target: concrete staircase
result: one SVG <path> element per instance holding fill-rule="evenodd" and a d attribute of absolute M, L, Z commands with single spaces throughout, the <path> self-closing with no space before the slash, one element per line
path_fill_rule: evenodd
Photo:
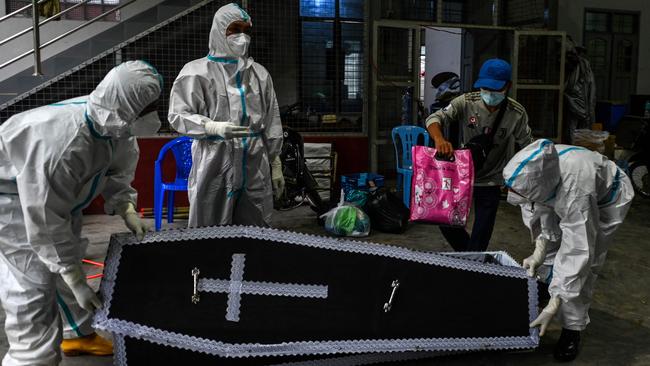
<path fill-rule="evenodd" d="M 69 73 L 91 61 L 95 58 L 129 40 L 148 31 L 152 31 L 165 24 L 178 15 L 202 4 L 210 2 L 209 0 L 165 0 L 157 5 L 116 24 L 111 28 L 43 61 L 42 66 L 43 76 L 33 76 L 33 67 L 28 68 L 7 79 L 0 82 L 0 89 L 4 92 L 0 96 L 0 110 L 49 85 Z"/>

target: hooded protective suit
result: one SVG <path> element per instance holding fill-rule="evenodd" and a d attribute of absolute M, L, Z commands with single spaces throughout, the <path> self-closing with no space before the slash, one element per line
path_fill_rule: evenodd
<path fill-rule="evenodd" d="M 550 279 L 549 294 L 561 300 L 559 312 L 564 328 L 581 331 L 589 324 L 588 310 L 591 302 L 594 283 L 602 266 L 616 230 L 624 220 L 634 195 L 630 180 L 616 165 L 601 154 L 579 147 L 567 145 L 554 145 L 550 140 L 538 140 L 515 155 L 506 166 L 503 173 L 506 186 L 515 192 L 509 194 L 509 202 L 521 205 L 524 220 L 535 236 L 539 235 L 551 242 L 546 250 L 547 254 L 545 263 L 553 266 L 540 270 L 542 279 Z M 520 195 L 518 200 L 512 199 L 516 194 Z"/>
<path fill-rule="evenodd" d="M 61 321 L 57 313 L 57 302 L 61 307 L 63 320 L 70 325 L 70 337 L 92 334 L 91 314 L 79 307 L 71 291 L 59 275 L 72 268 L 79 268 L 88 241 L 81 237 L 82 211 L 100 192 L 106 200 L 105 212 L 113 214 L 136 201 L 136 192 L 131 186 L 140 152 L 133 134 L 157 132 L 159 122 L 153 114 L 139 119 L 139 114 L 160 96 L 162 78 L 150 65 L 140 61 L 132 61 L 113 68 L 90 95 L 38 108 L 15 115 L 0 126 L 0 298 L 6 314 L 5 329 L 10 344 L 2 365 L 56 365 L 60 361 Z"/>
<path fill-rule="evenodd" d="M 266 69 L 245 55 L 239 57 L 226 38 L 226 31 L 229 25 L 236 21 L 250 22 L 249 15 L 235 4 L 229 4 L 219 9 L 215 14 L 210 35 L 210 53 L 206 58 L 195 60 L 185 65 L 175 81 L 171 93 L 168 119 L 175 130 L 185 135 L 195 138 L 192 148 L 193 164 L 188 183 L 188 193 L 190 202 L 189 227 L 234 224 L 269 226 L 273 204 L 273 198 L 269 163 L 279 155 L 282 144 L 282 128 L 277 101 L 271 78 Z M 213 135 L 205 126 L 216 123 L 228 122 L 250 128 L 247 136 L 225 139 Z"/>

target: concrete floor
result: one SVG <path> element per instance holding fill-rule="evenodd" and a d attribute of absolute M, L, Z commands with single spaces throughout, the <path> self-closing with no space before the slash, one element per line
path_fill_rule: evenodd
<path fill-rule="evenodd" d="M 610 250 L 604 271 L 598 281 L 590 314 L 592 322 L 583 335 L 581 353 L 574 365 L 650 365 L 650 252 L 650 226 L 648 220 L 650 216 L 650 200 L 636 199 Z M 560 334 L 560 327 L 555 323 L 542 340 L 539 350 L 533 352 L 517 353 L 494 352 L 442 357 L 434 360 L 399 364 L 420 365 L 448 364 L 453 365 L 549 365 L 555 363 L 552 356 L 553 347 Z M 519 262 L 533 251 L 528 232 L 521 222 L 518 209 L 503 202 L 500 209 L 490 250 L 506 250 Z M 415 249 L 433 251 L 451 251 L 436 227 L 413 223 L 404 235 L 373 233 L 365 240 L 408 247 Z M 103 260 L 110 233 L 125 231 L 120 218 L 103 216 L 86 216 L 84 230 L 91 243 L 87 258 Z M 291 211 L 276 213 L 274 226 L 292 231 L 324 235 L 323 230 L 315 224 L 315 216 L 309 208 L 302 207 Z M 62 365 L 111 365 L 113 360 L 109 357 L 76 357 L 63 359 Z M 7 347 L 7 341 L 4 333 L 0 331 L 0 356 L 5 354 Z M 0 322 L 5 318 L 0 309 Z M 98 286 L 98 280 L 92 280 L 94 286 Z M 173 225 L 183 226 L 184 222 L 178 222 Z M 96 270 L 88 267 L 89 273 Z"/>

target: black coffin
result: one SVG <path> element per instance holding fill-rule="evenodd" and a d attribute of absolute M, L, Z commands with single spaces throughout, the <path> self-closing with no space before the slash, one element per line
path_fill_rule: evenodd
<path fill-rule="evenodd" d="M 165 231 L 151 234 L 142 242 L 135 241 L 132 235 L 114 235 L 111 239 L 101 290 L 105 304 L 95 317 L 95 327 L 111 332 L 124 339 L 128 348 L 129 339 L 152 342 L 158 345 L 229 358 L 325 355 L 425 351 L 461 351 L 499 349 L 528 349 L 536 347 L 539 341 L 537 330 L 527 326 L 537 315 L 537 284 L 504 253 L 494 256 L 476 255 L 475 261 L 443 254 L 419 252 L 396 247 L 286 232 L 272 229 L 241 227 L 214 227 Z"/>

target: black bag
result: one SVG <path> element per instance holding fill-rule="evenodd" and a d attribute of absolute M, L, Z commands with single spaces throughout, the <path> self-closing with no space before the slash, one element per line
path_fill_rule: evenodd
<path fill-rule="evenodd" d="M 474 137 L 464 144 L 464 148 L 468 148 L 471 152 L 475 171 L 477 172 L 481 170 L 490 152 L 494 145 L 494 136 L 500 125 L 508 105 L 508 99 L 507 98 L 502 102 L 497 116 L 494 122 L 493 127 L 489 133 L 479 135 Z"/>
<path fill-rule="evenodd" d="M 401 199 L 384 189 L 378 189 L 373 192 L 371 192 L 365 207 L 365 210 L 370 218 L 372 228 L 383 232 L 394 233 L 402 233 L 406 230 L 410 213 L 408 208 L 404 205 Z"/>

